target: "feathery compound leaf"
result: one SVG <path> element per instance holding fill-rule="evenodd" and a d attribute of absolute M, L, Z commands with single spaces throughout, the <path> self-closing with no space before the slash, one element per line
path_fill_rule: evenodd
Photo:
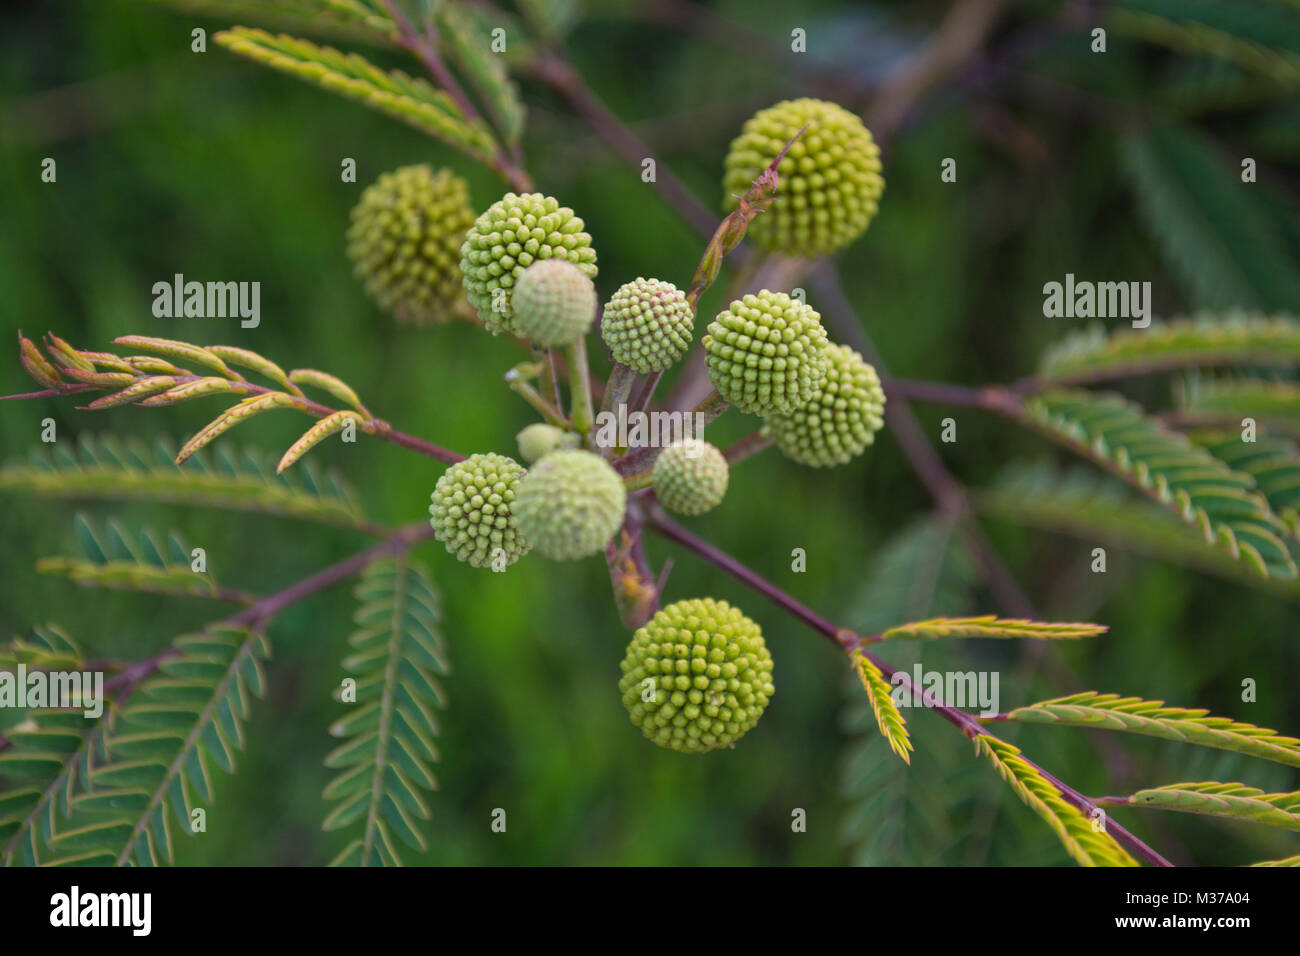
<path fill-rule="evenodd" d="M 15 463 L 0 467 L 0 490 L 27 492 L 47 497 L 145 501 L 201 506 L 281 516 L 364 530 L 370 527 L 357 505 L 352 491 L 337 474 L 321 475 L 309 461 L 303 466 L 301 481 L 275 475 L 268 457 L 251 447 L 233 455 L 218 447 L 211 456 L 199 453 L 180 466 L 175 465 L 176 449 L 169 441 L 161 439 L 151 449 L 131 438 L 124 442 L 110 436 L 80 436 L 76 453 L 57 445 L 52 456 L 47 445 L 33 449 L 29 464 Z"/>
<path fill-rule="evenodd" d="M 223 591 L 209 571 L 193 571 L 190 550 L 175 530 L 170 534 L 165 547 L 148 527 L 136 538 L 111 519 L 102 532 L 97 532 L 83 514 L 76 517 L 77 528 L 86 552 L 86 558 L 49 557 L 36 562 L 37 572 L 64 575 L 77 584 L 145 593 L 241 600 L 242 596 Z"/>
<path fill-rule="evenodd" d="M 52 624 L 33 626 L 25 637 L 16 638 L 6 645 L 0 645 L 0 669 L 13 670 L 20 663 L 26 665 L 28 669 L 67 671 L 82 671 L 83 655 L 81 649 L 63 630 Z"/>
<path fill-rule="evenodd" d="M 1094 828 L 1093 821 L 1084 816 L 1082 812 L 1066 801 L 1061 792 L 1034 767 L 1023 759 L 1018 748 L 996 738 L 981 734 L 975 737 L 976 752 L 987 756 L 1001 775 L 1025 804 L 1035 811 L 1054 831 L 1071 857 L 1082 866 L 1138 866 L 1137 862 L 1108 834 Z"/>
<path fill-rule="evenodd" d="M 215 39 L 233 52 L 308 81 L 398 119 L 461 150 L 480 163 L 491 164 L 495 151 L 495 142 L 482 122 L 471 122 L 462 115 L 450 96 L 421 79 L 414 79 L 400 71 L 384 72 L 356 54 L 344 54 L 334 49 L 284 35 L 274 36 L 262 30 L 237 27 L 214 35 Z"/>
<path fill-rule="evenodd" d="M 1129 797 L 1105 801 L 1117 805 L 1129 805 L 1179 811 L 1245 820 L 1285 829 L 1300 830 L 1300 792 L 1270 793 L 1238 783 L 1198 782 L 1176 784 L 1141 790 Z"/>
<path fill-rule="evenodd" d="M 1292 537 L 1300 537 L 1300 448 L 1292 441 L 1266 436 L 1258 436 L 1252 441 L 1243 441 L 1240 432 L 1214 432 L 1201 431 L 1191 433 L 1191 439 L 1235 470 L 1251 475 L 1260 491 L 1267 499 L 1272 510 L 1286 523 Z"/>
<path fill-rule="evenodd" d="M 880 635 L 883 640 L 909 639 L 927 641 L 953 637 L 1021 638 L 1050 639 L 1075 639 L 1096 636 L 1109 630 L 1106 626 L 1084 623 L 1049 623 L 1024 620 L 1001 619 L 993 615 L 975 617 L 955 618 L 937 618 L 889 628 Z"/>
<path fill-rule="evenodd" d="M 294 443 L 283 455 L 277 466 L 277 474 L 282 473 L 301 458 L 307 451 L 326 438 L 341 431 L 350 424 L 365 431 L 367 423 L 355 413 L 347 411 L 339 411 L 319 421 Z"/>
<path fill-rule="evenodd" d="M 1039 375 L 1050 382 L 1093 380 L 1181 368 L 1238 365 L 1288 365 L 1300 363 L 1300 322 L 1292 315 L 1271 316 L 1234 310 L 1219 314 L 1203 313 L 1152 324 L 1146 329 L 1121 328 L 1108 332 L 1101 324 L 1073 334 L 1043 353 Z"/>
<path fill-rule="evenodd" d="M 1300 272 L 1285 252 L 1287 246 L 1268 210 L 1248 184 L 1242 184 L 1239 171 L 1227 166 L 1211 145 L 1187 129 L 1160 126 L 1144 134 L 1130 136 L 1120 141 L 1123 164 L 1132 180 L 1144 218 L 1201 308 L 1216 309 L 1239 307 L 1248 309 L 1300 311 Z"/>
<path fill-rule="evenodd" d="M 380 0 L 150 0 L 157 4 L 196 14 L 222 18 L 232 21 L 249 21 L 284 29 L 291 29 L 341 39 L 348 39 L 379 45 L 390 45 L 396 41 L 397 27 L 383 9 Z"/>
<path fill-rule="evenodd" d="M 505 63 L 505 56 L 492 50 L 491 30 L 478 17 L 477 12 L 460 3 L 444 0 L 436 5 L 434 15 L 441 43 L 445 46 L 454 62 L 468 78 L 500 131 L 505 142 L 511 144 L 517 143 L 523 133 L 525 114 L 516 86 L 510 79 Z"/>
<path fill-rule="evenodd" d="M 862 653 L 857 652 L 852 655 L 852 665 L 864 687 L 881 733 L 889 743 L 891 750 L 906 763 L 910 763 L 910 752 L 912 748 L 904 718 L 892 699 L 890 683 L 885 680 L 879 667 Z"/>
<path fill-rule="evenodd" d="M 181 465 L 196 452 L 233 427 L 261 413 L 278 408 L 296 408 L 302 410 L 304 404 L 303 400 L 283 393 L 268 392 L 245 399 L 223 412 L 195 435 L 181 448 L 176 457 L 176 464 Z"/>
<path fill-rule="evenodd" d="M 1287 381 L 1265 381 L 1251 378 L 1217 379 L 1188 378 L 1176 392 L 1178 406 L 1185 415 L 1194 419 L 1212 419 L 1227 425 L 1240 425 L 1247 417 L 1272 429 L 1300 439 L 1300 384 Z"/>
<path fill-rule="evenodd" d="M 361 402 L 355 391 L 343 381 L 335 376 L 315 369 L 295 369 L 288 374 L 292 384 L 309 385 L 327 392 L 334 397 L 355 409 L 368 418 L 373 417 L 369 411 Z"/>
<path fill-rule="evenodd" d="M 176 359 L 205 366 L 225 377 L 235 377 L 225 363 L 219 356 L 205 348 L 179 341 L 156 337 L 133 335 L 126 335 L 114 339 L 114 344 L 154 353 Z"/>
<path fill-rule="evenodd" d="M 1119 32 L 1187 54 L 1208 54 L 1239 65 L 1290 89 L 1300 84 L 1300 11 L 1284 2 L 1272 0 L 1125 0 L 1110 11 L 1109 20 Z"/>
<path fill-rule="evenodd" d="M 1006 470 L 992 487 L 974 492 L 973 499 L 979 511 L 1018 524 L 1066 534 L 1095 544 L 1100 542 L 1294 598 L 1300 597 L 1300 580 L 1261 579 L 1254 571 L 1219 548 L 1207 543 L 1196 529 L 1144 499 L 1131 497 L 1126 488 L 1108 476 L 1081 466 L 1059 469 L 1044 463 L 1034 466 L 1019 466 Z"/>
<path fill-rule="evenodd" d="M 174 862 L 172 836 L 176 829 L 192 833 L 192 810 L 212 806 L 212 766 L 234 773 L 234 751 L 243 747 L 243 724 L 248 718 L 252 697 L 260 697 L 266 684 L 261 662 L 270 655 L 264 636 L 246 629 L 217 626 L 201 633 L 178 638 L 173 644 L 178 653 L 159 664 L 160 673 L 142 682 L 115 713 L 111 725 L 101 738 L 97 759 L 87 761 L 78 786 L 69 788 L 58 829 L 51 826 L 46 842 L 53 858 L 43 862 L 110 862 L 117 865 L 159 865 Z"/>
<path fill-rule="evenodd" d="M 1228 554 L 1245 562 L 1262 576 L 1292 579 L 1297 577 L 1296 563 L 1280 537 L 1288 533 L 1286 526 L 1272 511 L 1250 475 L 1235 471 L 1181 434 L 1144 415 L 1140 408 L 1117 395 L 1066 391 L 1041 394 L 1024 403 L 1025 418 L 1048 436 L 1079 453 L 1123 479 L 1201 530 L 1207 542 L 1215 543 Z"/>
<path fill-rule="evenodd" d="M 1122 731 L 1220 749 L 1290 765 L 1300 768 L 1300 740 L 1278 735 L 1276 731 L 1221 717 L 1208 716 L 1208 710 L 1166 707 L 1163 701 L 1148 701 L 1133 697 L 1120 698 L 1117 694 L 1084 693 L 1041 702 L 1012 710 L 1006 717 L 1020 722 L 1070 725 Z"/>
<path fill-rule="evenodd" d="M 431 818 L 423 793 L 438 787 L 430 765 L 440 759 L 434 740 L 440 734 L 434 710 L 446 708 L 446 701 L 439 677 L 450 672 L 440 624 L 439 600 L 426 573 L 402 556 L 373 563 L 363 574 L 355 593 L 361 604 L 355 618 L 358 628 L 348 639 L 354 652 L 342 662 L 345 670 L 356 676 L 355 702 L 348 705 L 349 713 L 330 726 L 332 736 L 348 738 L 325 759 L 326 766 L 343 771 L 324 790 L 325 799 L 341 801 L 323 822 L 324 830 L 335 830 L 360 822 L 364 832 L 333 860 L 334 865 L 400 865 L 395 839 L 421 851 L 428 847 L 417 821 Z"/>

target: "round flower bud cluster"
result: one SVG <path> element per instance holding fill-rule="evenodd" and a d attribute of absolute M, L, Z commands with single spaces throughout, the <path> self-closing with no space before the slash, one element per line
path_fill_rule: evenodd
<path fill-rule="evenodd" d="M 633 723 L 657 745 L 686 753 L 703 753 L 732 745 L 757 723 L 774 691 L 772 659 L 758 625 L 728 603 L 711 599 L 682 600 L 660 610 L 649 622 L 634 633 L 621 666 L 620 690 Z"/>
<path fill-rule="evenodd" d="M 765 290 L 733 302 L 710 323 L 703 339 L 710 379 L 722 397 L 743 412 L 764 415 L 789 412 L 808 401 L 826 372 L 823 352 L 828 341 L 817 311 L 785 294 Z"/>
<path fill-rule="evenodd" d="M 524 427 L 516 437 L 521 456 L 527 463 L 532 464 L 551 452 L 561 448 L 575 448 L 580 440 L 578 435 L 547 423 L 537 422 Z"/>
<path fill-rule="evenodd" d="M 653 489 L 658 499 L 668 511 L 689 516 L 704 514 L 718 505 L 725 497 L 729 478 L 729 466 L 724 456 L 714 445 L 699 439 L 692 438 L 673 444 L 661 452 L 655 462 L 652 473 Z"/>
<path fill-rule="evenodd" d="M 827 373 L 808 402 L 791 413 L 767 416 L 763 430 L 785 455 L 797 462 L 814 467 L 827 467 L 846 463 L 864 451 L 874 440 L 875 434 L 883 425 L 884 393 L 876 371 L 855 351 L 847 346 L 829 345 L 826 350 Z"/>
<path fill-rule="evenodd" d="M 413 165 L 382 174 L 375 183 L 365 189 L 351 214 L 347 251 L 368 294 L 383 308 L 401 320 L 422 323 L 447 321 L 450 311 L 463 300 L 462 277 L 458 263 L 461 243 L 474 218 L 465 181 L 444 168 L 435 172 L 429 165 Z"/>
<path fill-rule="evenodd" d="M 601 327 L 601 335 L 615 360 L 641 374 L 662 371 L 681 359 L 689 348 L 693 335 L 694 313 L 684 294 L 673 284 L 656 279 L 637 278 L 619 288 L 605 307 Z"/>
<path fill-rule="evenodd" d="M 518 278 L 512 299 L 516 327 L 520 334 L 541 346 L 566 346 L 587 333 L 593 321 L 598 297 L 591 279 L 576 266 L 563 259 L 548 259 L 536 262 L 523 271 Z"/>
<path fill-rule="evenodd" d="M 875 214 L 884 188 L 879 149 L 858 116 L 833 103 L 807 98 L 781 102 L 754 115 L 731 145 L 725 164 L 724 185 L 729 210 L 736 208 L 737 200 L 805 125 L 809 127 L 791 147 L 778 167 L 777 201 L 751 223 L 746 235 L 762 248 L 792 256 L 809 258 L 839 250 L 864 234 Z"/>
<path fill-rule="evenodd" d="M 548 453 L 530 470 L 519 486 L 513 509 L 524 538 L 544 556 L 559 561 L 579 559 L 601 551 L 622 523 L 627 503 L 623 480 L 605 460 L 587 451 L 565 449 Z"/>
<path fill-rule="evenodd" d="M 486 328 L 494 334 L 515 332 L 512 298 L 515 285 L 523 271 L 535 262 L 550 259 L 564 259 L 575 265 L 590 279 L 597 274 L 595 250 L 591 247 L 591 236 L 583 230 L 584 224 L 569 208 L 560 206 L 556 199 L 538 193 L 524 194 L 507 193 L 474 221 L 461 246 L 461 267 L 464 285 L 470 302 L 477 310 Z"/>
<path fill-rule="evenodd" d="M 516 499 L 525 469 L 509 457 L 489 453 L 474 455 L 448 468 L 439 479 L 431 496 L 431 522 L 436 538 L 444 543 L 448 552 L 475 567 L 492 567 L 496 570 L 503 570 L 528 552 L 529 547 L 517 524 L 514 512 Z"/>

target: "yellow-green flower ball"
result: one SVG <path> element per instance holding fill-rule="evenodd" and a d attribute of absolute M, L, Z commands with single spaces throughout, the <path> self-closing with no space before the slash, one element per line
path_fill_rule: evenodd
<path fill-rule="evenodd" d="M 601 327 L 601 335 L 615 360 L 641 374 L 662 371 L 680 360 L 689 348 L 693 337 L 694 313 L 685 296 L 675 285 L 658 279 L 637 278 L 619 288 L 605 306 Z"/>
<path fill-rule="evenodd" d="M 774 692 L 773 663 L 758 624 L 725 602 L 707 598 L 680 601 L 662 609 L 633 635 L 621 664 L 622 674 L 619 687 L 633 723 L 655 744 L 685 753 L 700 753 L 731 746 L 757 723 Z"/>
<path fill-rule="evenodd" d="M 433 170 L 429 165 L 413 165 L 382 174 L 375 183 L 365 189 L 351 214 L 347 251 L 368 294 L 384 309 L 393 313 L 401 322 L 428 323 L 446 322 L 457 305 L 463 308 L 462 272 L 459 265 L 460 249 L 465 233 L 474 220 L 466 183 L 447 169 Z"/>
<path fill-rule="evenodd" d="M 597 297 L 592 280 L 576 266 L 563 259 L 550 259 L 533 263 L 519 276 L 513 296 L 515 324 L 519 333 L 538 345 L 547 346 L 567 346 L 588 332 L 595 316 Z"/>
<path fill-rule="evenodd" d="M 765 290 L 732 302 L 708 327 L 703 342 L 710 379 L 722 397 L 743 412 L 763 415 L 789 412 L 808 401 L 826 372 L 823 352 L 828 341 L 817 311 L 785 294 Z"/>
<path fill-rule="evenodd" d="M 773 439 L 780 451 L 794 461 L 814 467 L 826 467 L 848 463 L 873 443 L 875 435 L 882 427 L 885 395 L 876 372 L 857 352 L 847 346 L 830 345 L 826 348 L 827 373 L 809 401 L 791 413 L 766 417 L 763 432 Z"/>
<path fill-rule="evenodd" d="M 535 262 L 561 258 L 575 265 L 590 279 L 597 275 L 596 254 L 582 220 L 555 199 L 539 193 L 523 194 L 507 193 L 474 221 L 461 246 L 461 268 L 465 290 L 486 328 L 494 334 L 515 332 L 512 298 L 515 286 L 522 272 Z"/>
<path fill-rule="evenodd" d="M 762 248 L 796 257 L 810 258 L 839 250 L 864 234 L 875 214 L 885 186 L 878 146 L 857 115 L 833 103 L 807 98 L 781 102 L 752 116 L 732 143 L 725 162 L 724 189 L 728 211 L 737 207 L 735 196 L 743 194 L 803 126 L 809 126 L 778 166 L 777 201 L 751 223 L 746 235 Z"/>
<path fill-rule="evenodd" d="M 576 448 L 580 440 L 578 435 L 547 423 L 537 422 L 524 427 L 516 436 L 517 443 L 522 458 L 531 465 L 546 455 L 560 448 Z"/>
<path fill-rule="evenodd" d="M 716 446 L 702 440 L 691 438 L 674 444 L 664 449 L 655 461 L 652 473 L 653 488 L 656 496 L 666 509 L 675 513 L 690 516 L 704 514 L 718 505 L 726 494 L 729 478 L 729 468 L 727 460 Z"/>
<path fill-rule="evenodd" d="M 574 449 L 552 451 L 535 464 L 520 484 L 513 509 L 525 539 L 542 555 L 556 561 L 575 560 L 600 552 L 622 525 L 626 506 L 626 495 L 622 479 L 604 459 L 587 451 Z"/>
<path fill-rule="evenodd" d="M 431 522 L 436 538 L 444 544 L 448 552 L 475 567 L 491 567 L 495 570 L 503 570 L 528 552 L 529 546 L 520 530 L 514 513 L 517 494 L 526 470 L 509 457 L 489 453 L 474 455 L 448 468 L 439 479 L 431 496 Z"/>

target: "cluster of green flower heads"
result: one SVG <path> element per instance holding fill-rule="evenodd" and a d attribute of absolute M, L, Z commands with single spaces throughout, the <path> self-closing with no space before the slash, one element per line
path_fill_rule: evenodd
<path fill-rule="evenodd" d="M 656 459 L 652 473 L 653 489 L 660 503 L 671 512 L 688 516 L 695 516 L 706 513 L 721 503 L 726 493 L 729 480 L 729 467 L 726 459 L 717 447 L 700 439 L 690 438 L 673 444 L 663 450 Z"/>
<path fill-rule="evenodd" d="M 829 345 L 825 351 L 827 372 L 808 402 L 788 414 L 774 414 L 766 417 L 763 431 L 787 457 L 799 463 L 815 467 L 826 467 L 844 464 L 862 453 L 874 440 L 875 434 L 882 428 L 885 395 L 875 369 L 849 346 Z"/>
<path fill-rule="evenodd" d="M 674 284 L 658 279 L 639 278 L 620 287 L 605 306 L 601 326 L 601 335 L 614 360 L 641 374 L 663 371 L 681 359 L 689 348 L 693 337 L 694 311 L 683 293 Z"/>
<path fill-rule="evenodd" d="M 501 571 L 528 553 L 529 546 L 520 532 L 515 517 L 515 504 L 525 469 L 509 457 L 489 453 L 474 455 L 449 467 L 438 480 L 431 496 L 430 515 L 435 537 L 444 544 L 448 552 L 475 567 L 491 567 Z"/>
<path fill-rule="evenodd" d="M 429 165 L 412 165 L 385 173 L 366 189 L 352 211 L 348 239 L 348 254 L 370 297 L 400 320 L 421 323 L 446 322 L 456 307 L 463 307 L 462 273 L 459 264 L 461 243 L 474 218 L 465 181 L 446 169 L 434 170 Z"/>
<path fill-rule="evenodd" d="M 522 194 L 507 193 L 476 219 L 462 240 L 460 266 L 467 295 L 486 328 L 494 334 L 516 332 L 512 299 L 515 287 L 524 270 L 534 263 L 550 259 L 563 259 L 573 264 L 590 279 L 597 275 L 596 254 L 582 220 L 552 197 L 537 193 Z"/>
<path fill-rule="evenodd" d="M 752 223 L 746 235 L 762 248 L 796 257 L 811 258 L 839 250 L 864 234 L 875 215 L 884 187 L 879 148 L 857 115 L 831 102 L 806 98 L 781 102 L 756 114 L 745 124 L 741 135 L 732 142 L 725 164 L 724 185 L 728 209 L 735 209 L 738 199 L 801 129 L 808 127 L 777 167 L 780 183 L 777 202 Z"/>
<path fill-rule="evenodd" d="M 539 261 L 525 269 L 518 279 L 512 299 L 516 326 L 520 334 L 538 345 L 549 347 L 569 345 L 588 332 L 594 320 L 597 298 L 595 288 L 590 278 L 567 260 L 548 259 Z"/>
<path fill-rule="evenodd" d="M 655 744 L 685 753 L 704 753 L 731 745 L 756 725 L 774 692 L 772 660 L 758 624 L 725 602 L 707 598 L 679 601 L 660 610 L 633 635 L 621 665 L 620 691 L 633 723 Z"/>
<path fill-rule="evenodd" d="M 818 313 L 805 303 L 782 293 L 765 290 L 734 301 L 711 322 L 703 339 L 710 379 L 721 396 L 741 411 L 761 415 L 791 412 L 808 401 L 826 372 L 824 350 L 828 341 Z"/>
<path fill-rule="evenodd" d="M 560 449 L 545 455 L 532 467 L 519 486 L 514 505 L 514 512 L 526 540 L 542 555 L 556 561 L 576 560 L 600 552 L 622 525 L 626 507 L 626 493 L 622 479 L 609 463 L 597 455 L 578 449 Z"/>

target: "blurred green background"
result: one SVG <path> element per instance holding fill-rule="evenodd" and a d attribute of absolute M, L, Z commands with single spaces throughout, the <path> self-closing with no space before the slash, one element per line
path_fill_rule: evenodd
<path fill-rule="evenodd" d="M 0 23 L 0 296 L 7 335 L 52 332 L 91 350 L 126 332 L 239 345 L 282 363 L 334 372 L 395 426 L 459 451 L 514 453 L 514 434 L 533 417 L 500 379 L 518 351 L 469 327 L 400 328 L 366 298 L 343 253 L 349 208 L 380 172 L 417 161 L 449 166 L 468 179 L 479 209 L 505 191 L 498 179 L 411 129 L 218 49 L 190 53 L 190 29 L 230 25 L 133 0 L 9 4 Z M 694 758 L 652 747 L 628 721 L 616 687 L 625 641 L 600 560 L 555 565 L 533 556 L 503 576 L 472 570 L 429 541 L 415 552 L 439 585 L 453 662 L 429 852 L 406 860 L 432 864 L 1060 864 L 1068 862 L 1054 837 L 945 722 L 925 713 L 910 718 L 917 751 L 910 771 L 892 759 L 862 717 L 842 660 L 821 639 L 697 559 L 651 539 L 652 563 L 676 559 L 665 597 L 725 597 L 761 623 L 776 662 L 777 695 L 760 724 L 735 750 Z M 923 99 L 888 145 L 882 210 L 867 235 L 840 258 L 846 291 L 894 375 L 979 385 L 1028 375 L 1042 349 L 1084 321 L 1042 318 L 1042 284 L 1065 276 L 1152 280 L 1160 316 L 1202 305 L 1143 224 L 1120 156 L 1119 138 L 1155 123 L 1179 123 L 1230 156 L 1258 156 L 1262 205 L 1285 263 L 1297 263 L 1295 89 L 1210 57 L 1179 56 L 1112 31 L 1108 54 L 1096 57 L 1066 4 L 1012 4 L 990 40 L 991 53 Z M 1111 548 L 1107 575 L 1089 573 L 1091 543 L 992 521 L 987 527 L 1043 616 L 1109 624 L 1106 637 L 1050 652 L 1069 679 L 1053 684 L 1011 644 L 923 648 L 925 667 L 999 670 L 1002 708 L 1087 688 L 1163 699 L 1298 733 L 1299 618 L 1293 601 Z M 721 207 L 720 173 L 727 144 L 754 109 L 793 95 L 827 95 L 824 74 L 833 71 L 846 106 L 865 108 L 876 85 L 929 38 L 949 5 L 728 0 L 711 5 L 719 30 L 686 29 L 645 12 L 675 5 L 590 4 L 568 44 L 592 86 L 713 209 Z M 42 500 L 6 492 L 0 512 L 0 635 L 53 620 L 99 657 L 144 658 L 227 611 L 214 603 L 83 589 L 32 569 L 37 557 L 75 553 L 74 512 L 183 533 L 224 585 L 268 594 L 368 544 L 364 536 L 290 521 L 176 507 Z M 802 469 L 770 451 L 737 467 L 726 503 L 690 526 L 845 627 L 866 629 L 916 581 L 870 582 L 880 554 L 930 512 L 931 503 L 887 430 L 863 459 L 826 473 Z M 339 669 L 355 603 L 346 585 L 289 609 L 274 622 L 269 696 L 256 707 L 239 773 L 219 779 L 206 834 L 179 843 L 181 863 L 302 865 L 327 863 L 347 840 L 320 830 Z M 549 93 L 526 84 L 528 157 L 539 186 L 582 215 L 599 251 L 601 296 L 639 274 L 688 285 L 702 245 L 635 170 L 616 161 Z M 1192 779 L 1239 780 L 1269 789 L 1297 789 L 1286 768 L 1137 738 L 1115 739 L 1125 760 L 1108 765 L 1085 730 L 1011 727 L 1007 735 L 1058 776 L 1089 795 Z M 67 399 L 0 406 L 0 458 L 24 458 L 52 416 L 62 443 L 85 433 L 186 438 L 216 413 L 219 403 L 81 413 Z M 311 456 L 345 475 L 377 522 L 420 520 L 441 466 L 381 442 L 324 443 Z M 1295 839 L 1247 824 L 1121 813 L 1122 821 L 1178 862 L 1233 864 L 1296 853 Z M 942 416 L 958 418 L 959 441 L 939 447 L 950 470 L 974 488 L 992 483 L 1009 462 L 1055 456 L 1042 440 L 973 411 L 917 408 L 936 442 Z M 260 280 L 262 325 L 245 331 L 234 320 L 154 318 L 150 286 L 180 271 L 192 279 Z M 303 430 L 301 417 L 265 415 L 221 440 L 280 452 Z M 952 554 L 968 610 L 1003 611 Z M 720 446 L 751 431 L 757 421 L 731 413 L 709 436 Z M 1300 312 L 1283 282 L 1243 305 Z M 0 365 L 0 393 L 31 390 L 15 356 Z M 809 31 L 807 59 L 782 55 L 793 27 Z M 1160 404 L 1167 386 L 1145 381 L 1132 394 Z M 340 183 L 341 158 L 356 158 L 359 183 Z M 958 183 L 939 182 L 942 158 L 958 159 Z M 1239 701 L 1244 677 L 1259 681 L 1258 703 Z M 40 182 L 40 161 L 57 159 L 57 184 Z M 791 573 L 791 549 L 807 550 L 808 573 Z M 489 829 L 496 807 L 508 812 L 507 833 Z M 795 808 L 807 811 L 807 832 L 790 832 Z M 701 314 L 719 305 L 725 280 L 707 296 Z M 886 658 L 907 665 L 919 654 L 902 648 Z"/>

